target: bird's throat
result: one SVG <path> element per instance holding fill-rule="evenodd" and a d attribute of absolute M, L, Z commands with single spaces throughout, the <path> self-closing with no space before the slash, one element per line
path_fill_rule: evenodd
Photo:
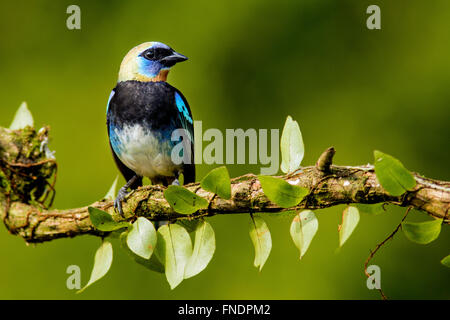
<path fill-rule="evenodd" d="M 162 81 L 166 82 L 169 71 L 170 70 L 162 70 L 154 77 L 149 77 L 144 75 L 138 74 L 136 76 L 134 80 L 145 82 L 158 82 Z"/>
<path fill-rule="evenodd" d="M 153 78 L 152 79 L 151 81 L 155 82 L 162 81 L 166 82 L 169 71 L 170 70 L 161 70 L 157 76 Z"/>

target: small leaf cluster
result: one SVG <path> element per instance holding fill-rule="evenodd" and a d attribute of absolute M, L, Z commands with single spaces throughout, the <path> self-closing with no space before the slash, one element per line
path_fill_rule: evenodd
<path fill-rule="evenodd" d="M 136 262 L 155 272 L 164 273 L 172 289 L 179 285 L 183 280 L 193 277 L 205 269 L 212 258 L 215 250 L 215 234 L 210 224 L 204 220 L 195 223 L 191 231 L 195 240 L 193 246 L 190 233 L 183 225 L 178 223 L 163 225 L 157 230 L 152 222 L 144 217 L 139 217 L 131 224 L 127 222 L 115 222 L 109 213 L 89 206 L 90 220 L 98 230 L 108 232 L 121 230 L 120 239 L 122 246 Z M 110 268 L 112 261 L 112 247 L 110 241 L 104 240 L 101 246 L 97 251 L 91 276 L 88 283 L 80 292 L 90 285 L 104 276 Z"/>
<path fill-rule="evenodd" d="M 402 196 L 409 191 L 413 191 L 416 186 L 416 180 L 411 172 L 405 168 L 403 164 L 397 159 L 390 155 L 374 150 L 375 166 L 375 171 L 377 178 L 381 185 L 387 192 L 393 196 Z M 441 219 L 434 219 L 434 220 L 422 222 L 402 222 L 402 231 L 409 240 L 418 244 L 426 245 L 437 239 L 440 233 L 443 220 Z M 449 266 L 450 258 L 447 256 L 440 261 L 444 266 Z"/>
<path fill-rule="evenodd" d="M 155 272 L 164 273 L 172 289 L 176 287 L 184 280 L 195 276 L 205 269 L 211 260 L 215 251 L 215 234 L 211 225 L 206 220 L 181 220 L 176 223 L 170 223 L 162 226 L 157 230 L 152 222 L 144 217 L 139 217 L 132 223 L 115 221 L 110 214 L 97 208 L 89 207 L 90 220 L 96 229 L 105 232 L 120 232 L 120 241 L 122 246 L 136 262 Z M 164 192 L 164 196 L 175 212 L 188 216 L 208 207 L 209 201 L 181 186 L 170 185 Z M 225 167 L 220 167 L 213 170 L 202 180 L 201 185 L 204 189 L 226 199 L 231 199 L 231 183 L 228 171 Z M 110 241 L 104 240 L 95 257 L 93 270 L 89 282 L 80 292 L 84 291 L 87 287 L 104 276 L 112 265 L 112 247 Z M 113 199 L 116 192 L 117 183 L 116 179 L 104 199 Z M 192 244 L 191 234 L 194 240 Z"/>

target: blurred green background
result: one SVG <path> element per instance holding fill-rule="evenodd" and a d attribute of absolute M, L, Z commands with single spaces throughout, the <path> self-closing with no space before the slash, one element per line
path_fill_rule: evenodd
<path fill-rule="evenodd" d="M 121 59 L 134 45 L 151 40 L 163 41 L 191 59 L 187 62 L 176 66 L 169 76 L 169 82 L 180 89 L 189 100 L 195 120 L 203 120 L 203 130 L 210 128 L 282 128 L 287 114 L 298 120 L 303 134 L 306 151 L 303 165 L 312 165 L 323 150 L 332 145 L 337 149 L 335 163 L 349 165 L 365 164 L 373 161 L 372 150 L 378 149 L 397 157 L 410 169 L 430 177 L 449 180 L 450 58 L 450 1 L 363 1 L 359 0 L 233 1 L 48 1 L 2 1 L 0 16 L 0 88 L 1 98 L 0 125 L 8 127 L 19 104 L 27 100 L 38 126 L 51 125 L 52 143 L 59 165 L 56 208 L 78 207 L 94 202 L 105 194 L 117 174 L 108 145 L 105 124 L 105 108 L 110 91 L 115 85 Z M 59 240 L 35 246 L 26 246 L 23 240 L 0 228 L 0 299 L 89 299 L 93 298 L 132 299 L 379 299 L 379 292 L 367 290 L 362 266 L 370 251 L 393 230 L 405 210 L 390 207 L 386 214 L 379 216 L 362 215 L 360 224 L 344 247 L 339 251 L 337 229 L 343 206 L 318 211 L 319 231 L 302 262 L 289 236 L 290 218 L 266 218 L 272 233 L 273 250 L 261 274 L 252 266 L 254 255 L 248 232 L 248 216 L 214 217 L 209 220 L 216 232 L 217 248 L 215 256 L 205 271 L 171 291 L 164 277 L 152 272 L 133 262 L 114 239 L 114 263 L 108 275 L 79 296 L 66 288 L 66 267 L 75 263 L 82 268 L 82 285 L 88 281 L 95 252 L 101 241 L 89 236 Z M 372 263 L 381 266 L 381 285 L 390 298 L 450 298 L 450 271 L 438 262 L 449 253 L 450 231 L 447 225 L 438 240 L 424 247 L 409 242 L 401 232 L 378 253 Z M 382 30 L 366 29 L 366 6 L 377 3 L 381 8 Z M 81 30 L 66 29 L 66 7 L 77 3 L 81 8 Z M 232 177 L 249 172 L 259 173 L 259 166 L 229 165 Z M 212 167 L 200 164 L 197 179 L 201 179 Z M 408 219 L 420 221 L 429 219 L 426 215 L 415 212 Z"/>

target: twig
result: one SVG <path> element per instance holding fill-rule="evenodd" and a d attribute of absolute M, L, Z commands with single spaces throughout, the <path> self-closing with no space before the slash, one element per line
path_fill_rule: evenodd
<path fill-rule="evenodd" d="M 379 249 L 388 241 L 394 237 L 394 236 L 398 231 L 401 227 L 409 212 L 412 208 L 412 206 L 408 207 L 404 216 L 401 221 L 391 234 L 385 239 L 375 247 L 375 249 L 371 252 L 364 265 L 364 270 L 365 274 L 369 279 L 371 275 L 367 272 L 367 268 L 368 264 L 370 261 L 374 256 Z M 381 288 L 378 288 L 379 291 L 383 300 L 387 300 L 386 296 Z"/>

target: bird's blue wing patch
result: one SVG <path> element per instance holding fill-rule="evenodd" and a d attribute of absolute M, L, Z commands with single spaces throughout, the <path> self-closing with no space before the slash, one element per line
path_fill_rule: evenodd
<path fill-rule="evenodd" d="M 112 124 L 110 124 L 108 129 L 109 133 L 109 138 L 111 146 L 115 153 L 119 156 L 121 155 L 121 147 L 120 149 L 121 144 L 120 140 L 115 129 L 117 128 Z"/>
<path fill-rule="evenodd" d="M 113 89 L 110 94 L 107 104 L 106 112 L 108 112 L 110 102 L 113 97 L 115 93 L 115 90 Z"/>
<path fill-rule="evenodd" d="M 180 114 L 186 120 L 192 125 L 193 123 L 192 117 L 191 117 L 183 99 L 178 92 L 175 92 L 175 99 L 176 105 Z"/>
<path fill-rule="evenodd" d="M 194 135 L 193 120 L 185 101 L 180 93 L 175 92 L 175 102 L 179 113 L 179 117 L 180 123 L 182 128 L 186 130 L 189 135 L 190 145 L 190 150 L 191 158 L 190 163 L 194 164 L 194 149 L 193 151 Z M 181 140 L 181 136 L 179 141 L 172 141 L 173 145 L 178 144 Z M 184 148 L 180 154 L 182 158 L 184 155 Z"/>

